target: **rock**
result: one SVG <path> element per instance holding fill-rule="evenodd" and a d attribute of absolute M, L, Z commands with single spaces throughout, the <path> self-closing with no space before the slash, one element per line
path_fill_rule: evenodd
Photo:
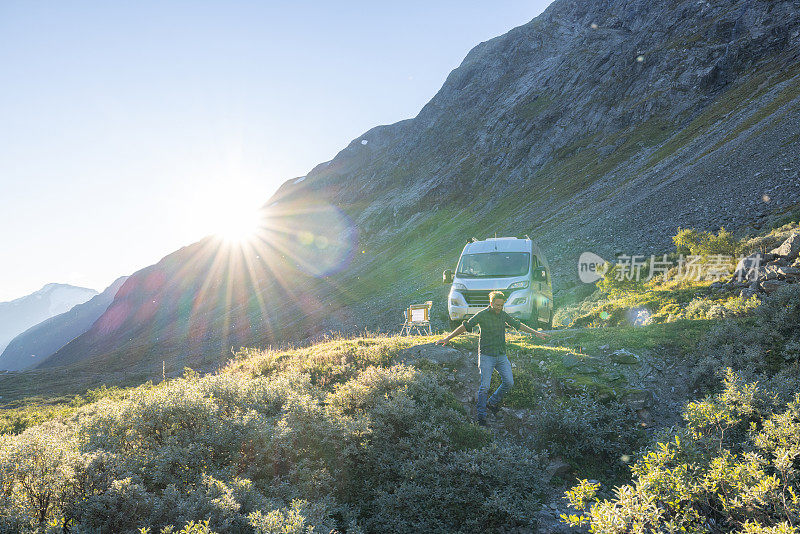
<path fill-rule="evenodd" d="M 613 362 L 621 364 L 636 364 L 640 363 L 640 358 L 639 356 L 624 349 L 620 349 L 615 351 L 609 355 L 609 359 Z"/>
<path fill-rule="evenodd" d="M 795 279 L 800 278 L 800 267 L 781 267 L 777 269 L 777 274 L 785 278 L 790 278 Z"/>
<path fill-rule="evenodd" d="M 554 476 L 558 476 L 562 478 L 566 477 L 572 470 L 571 466 L 564 461 L 561 457 L 555 456 L 557 457 L 553 457 L 545 470 L 548 475 L 552 478 Z"/>
<path fill-rule="evenodd" d="M 580 357 L 572 354 L 568 354 L 563 356 L 561 362 L 564 367 L 570 370 L 575 371 L 580 368 L 587 367 L 592 359 L 585 357 Z"/>
<path fill-rule="evenodd" d="M 788 238 L 778 247 L 770 251 L 770 253 L 786 257 L 789 261 L 796 259 L 800 253 L 800 234 L 794 233 Z"/>
<path fill-rule="evenodd" d="M 761 283 L 761 289 L 768 294 L 772 293 L 781 287 L 786 285 L 789 283 L 783 280 L 773 279 L 775 280 L 767 280 Z"/>
<path fill-rule="evenodd" d="M 750 288 L 746 288 L 739 291 L 739 295 L 741 298 L 748 299 L 757 294 L 757 291 L 753 289 Z"/>
<path fill-rule="evenodd" d="M 774 265 L 768 265 L 759 270 L 759 280 L 761 281 L 777 279 L 779 276 L 778 272 L 781 267 Z"/>
<path fill-rule="evenodd" d="M 407 348 L 400 351 L 397 357 L 398 362 L 403 363 L 407 363 L 415 361 L 422 358 L 437 364 L 451 363 L 457 361 L 461 358 L 461 352 L 451 347 L 430 343 Z"/>
<path fill-rule="evenodd" d="M 624 398 L 625 403 L 632 409 L 636 411 L 642 410 L 652 403 L 652 395 L 649 391 L 643 390 L 631 390 Z"/>
<path fill-rule="evenodd" d="M 557 456 L 552 459 L 545 470 L 546 473 L 552 478 L 555 476 L 563 478 L 567 476 L 572 471 L 572 467 L 562 459 Z"/>
<path fill-rule="evenodd" d="M 648 410 L 643 408 L 643 409 L 636 410 L 637 417 L 644 426 L 650 426 L 653 422 L 653 418 L 651 414 Z"/>
<path fill-rule="evenodd" d="M 732 279 L 736 281 L 751 280 L 757 279 L 758 273 L 760 268 L 765 262 L 763 255 L 757 252 L 741 259 L 737 264 L 736 268 L 734 271 Z"/>
<path fill-rule="evenodd" d="M 624 379 L 626 377 L 618 371 L 614 370 L 609 370 L 602 374 L 606 380 L 610 382 L 616 382 Z"/>

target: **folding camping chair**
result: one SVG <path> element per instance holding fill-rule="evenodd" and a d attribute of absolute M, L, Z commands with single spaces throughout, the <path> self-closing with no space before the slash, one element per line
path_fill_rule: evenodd
<path fill-rule="evenodd" d="M 411 305 L 404 311 L 405 321 L 402 326 L 400 335 L 411 335 L 412 329 L 415 329 L 418 334 L 423 335 L 423 334 L 432 335 L 430 320 L 430 311 L 432 307 L 432 301 L 428 301 L 423 304 L 417 304 Z"/>

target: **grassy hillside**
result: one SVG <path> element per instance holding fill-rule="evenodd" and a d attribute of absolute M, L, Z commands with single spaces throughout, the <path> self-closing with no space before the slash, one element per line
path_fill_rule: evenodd
<path fill-rule="evenodd" d="M 378 337 L 335 340 L 309 347 L 282 351 L 243 350 L 220 372 L 202 377 L 188 370 L 184 377 L 124 390 L 94 390 L 67 405 L 40 411 L 18 409 L 7 413 L 0 462 L 4 490 L 2 520 L 8 529 L 33 530 L 41 519 L 53 528 L 67 525 L 121 532 L 208 520 L 210 529 L 219 532 L 300 532 L 312 524 L 317 530 L 376 531 L 464 531 L 533 528 L 553 519 L 541 509 L 563 490 L 564 478 L 577 470 L 610 483 L 619 479 L 626 465 L 619 458 L 632 455 L 646 442 L 649 429 L 629 401 L 628 380 L 611 364 L 590 356 L 603 344 L 621 344 L 636 352 L 661 349 L 665 340 L 679 338 L 673 324 L 640 328 L 612 327 L 594 333 L 584 330 L 556 333 L 547 345 L 529 337 L 513 336 L 510 343 L 517 383 L 502 416 L 489 431 L 474 425 L 470 412 L 478 374 L 475 365 L 476 335 L 463 336 L 452 349 L 432 347 L 429 338 Z M 680 344 L 671 343 L 665 361 L 691 350 L 694 339 L 687 335 Z M 28 422 L 50 419 L 16 434 Z"/>
<path fill-rule="evenodd" d="M 181 376 L 128 388 L 96 388 L 75 396 L 20 398 L 6 405 L 0 420 L 0 532 L 175 532 L 329 532 L 399 532 L 554 531 L 567 528 L 563 521 L 616 533 L 611 516 L 621 524 L 646 524 L 656 531 L 678 525 L 697 532 L 714 524 L 721 530 L 770 528 L 796 520 L 798 426 L 792 396 L 799 386 L 800 284 L 791 284 L 750 304 L 731 305 L 739 296 L 704 282 L 635 284 L 615 280 L 611 271 L 591 297 L 571 306 L 572 322 L 590 324 L 554 331 L 546 342 L 522 334 L 509 335 L 509 352 L 516 384 L 487 430 L 474 424 L 473 404 L 479 378 L 476 365 L 477 335 L 462 335 L 449 347 L 434 346 L 432 337 L 367 336 L 331 339 L 307 347 L 239 350 L 222 368 L 203 376 L 187 368 Z M 794 220 L 767 233 L 729 242 L 738 249 L 772 247 L 799 227 Z M 699 234 L 698 243 L 709 247 L 724 234 Z M 678 247 L 689 246 L 686 233 L 675 236 Z M 731 369 L 720 393 L 722 370 Z"/>

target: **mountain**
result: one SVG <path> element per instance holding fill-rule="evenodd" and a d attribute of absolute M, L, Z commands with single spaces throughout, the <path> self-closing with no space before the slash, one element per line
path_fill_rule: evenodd
<path fill-rule="evenodd" d="M 453 267 L 467 237 L 530 234 L 546 252 L 553 270 L 557 306 L 560 292 L 578 284 L 576 265 L 579 254 L 587 249 L 607 258 L 617 253 L 649 255 L 671 250 L 678 226 L 714 230 L 721 226 L 738 233 L 763 226 L 773 215 L 797 208 L 800 195 L 800 6 L 797 1 L 747 0 L 730 2 L 672 1 L 655 4 L 638 0 L 556 0 L 540 17 L 474 48 L 415 118 L 372 129 L 357 138 L 331 160 L 284 184 L 264 206 L 260 239 L 241 248 L 211 237 L 182 249 L 133 275 L 122 287 L 113 304 L 90 330 L 58 351 L 47 363 L 160 375 L 163 363 L 173 369 L 216 364 L 237 346 L 297 343 L 333 331 L 398 330 L 405 305 L 433 299 L 434 323 L 444 327 L 446 289 L 441 283 L 441 269 Z"/>
<path fill-rule="evenodd" d="M 69 310 L 74 306 L 85 302 L 98 294 L 95 290 L 63 284 L 50 283 L 46 285 L 41 289 L 29 295 L 7 302 L 0 303 L 0 350 L 5 349 L 9 342 L 20 333 L 44 320 Z"/>
<path fill-rule="evenodd" d="M 0 355 L 0 369 L 17 370 L 33 367 L 51 355 L 68 342 L 88 330 L 91 326 L 106 310 L 113 300 L 115 295 L 127 277 L 120 277 L 111 284 L 106 290 L 87 301 L 76 305 L 69 310 L 46 320 L 28 329 L 14 338 Z"/>

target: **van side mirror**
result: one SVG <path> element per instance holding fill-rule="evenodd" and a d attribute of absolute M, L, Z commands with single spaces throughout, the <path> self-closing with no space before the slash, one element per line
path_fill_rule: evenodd
<path fill-rule="evenodd" d="M 448 269 L 444 271 L 443 272 L 443 283 L 446 284 L 452 284 L 454 278 L 454 274 L 452 270 Z"/>
<path fill-rule="evenodd" d="M 536 281 L 546 281 L 547 277 L 546 271 L 545 267 L 541 266 L 540 266 L 535 269 L 535 270 L 533 274 L 533 280 Z"/>

